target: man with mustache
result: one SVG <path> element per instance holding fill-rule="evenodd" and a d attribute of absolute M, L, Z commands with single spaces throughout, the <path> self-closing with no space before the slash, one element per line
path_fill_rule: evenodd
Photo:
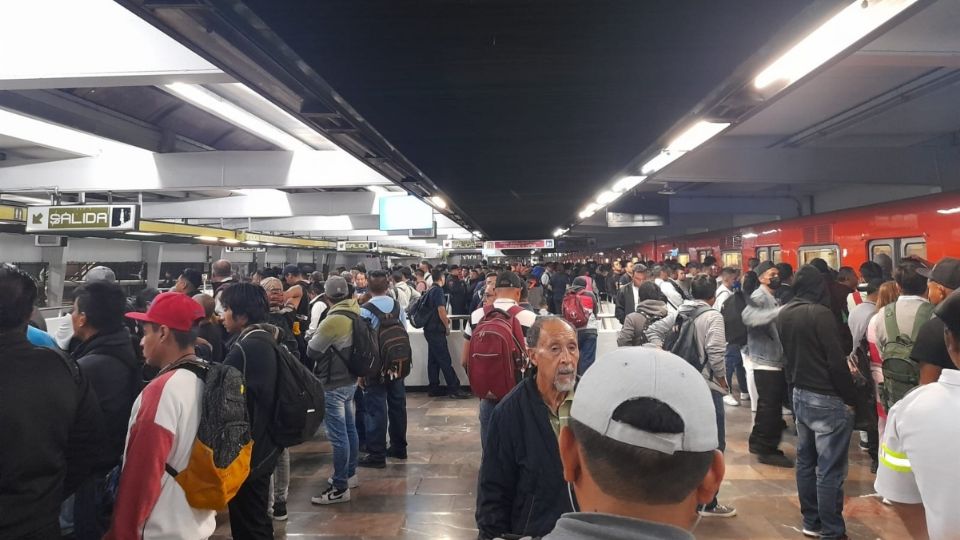
<path fill-rule="evenodd" d="M 551 531 L 562 514 L 573 510 L 564 481 L 558 443 L 559 430 L 566 425 L 572 405 L 579 353 L 576 329 L 560 316 L 539 317 L 527 332 L 528 353 L 536 373 L 524 379 L 496 406 L 491 417 L 480 470 L 476 516 L 480 538 L 543 536 Z"/>

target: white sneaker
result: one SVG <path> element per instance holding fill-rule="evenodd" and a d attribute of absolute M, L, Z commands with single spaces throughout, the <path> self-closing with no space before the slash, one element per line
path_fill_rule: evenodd
<path fill-rule="evenodd" d="M 728 394 L 728 395 L 723 396 L 723 401 L 725 405 L 730 406 L 738 406 L 741 404 L 733 396 Z"/>
<path fill-rule="evenodd" d="M 750 394 L 745 392 L 741 392 L 740 395 L 741 402 L 742 401 L 749 401 L 750 399 Z"/>
<path fill-rule="evenodd" d="M 348 488 L 353 489 L 359 487 L 359 480 L 357 474 L 348 479 Z M 331 487 L 333 484 L 333 478 L 329 476 L 328 483 Z"/>
<path fill-rule="evenodd" d="M 311 503 L 321 505 L 327 505 L 348 502 L 351 500 L 350 488 L 342 491 L 337 491 L 332 485 L 325 491 L 319 495 L 311 498 Z"/>
<path fill-rule="evenodd" d="M 811 538 L 821 538 L 822 536 L 820 532 L 806 529 L 803 529 L 802 532 L 803 536 Z"/>

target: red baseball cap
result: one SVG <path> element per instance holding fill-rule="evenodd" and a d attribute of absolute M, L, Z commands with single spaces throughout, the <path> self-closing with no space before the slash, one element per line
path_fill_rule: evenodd
<path fill-rule="evenodd" d="M 168 292 L 157 295 L 146 313 L 136 312 L 126 313 L 126 317 L 137 320 L 165 326 L 178 331 L 189 331 L 196 321 L 205 317 L 204 309 L 188 295 L 177 292 Z"/>

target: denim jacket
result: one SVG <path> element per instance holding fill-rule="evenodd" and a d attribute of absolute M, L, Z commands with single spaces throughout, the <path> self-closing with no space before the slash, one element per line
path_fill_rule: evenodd
<path fill-rule="evenodd" d="M 742 314 L 743 321 L 747 329 L 747 350 L 751 360 L 757 365 L 783 369 L 783 350 L 776 324 L 777 319 L 780 309 L 775 298 L 761 286 L 751 296 Z"/>

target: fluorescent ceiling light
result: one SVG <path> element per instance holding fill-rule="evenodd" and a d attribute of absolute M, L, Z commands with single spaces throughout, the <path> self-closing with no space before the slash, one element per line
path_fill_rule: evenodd
<path fill-rule="evenodd" d="M 720 123 L 701 120 L 696 123 L 682 133 L 668 145 L 667 150 L 673 152 L 688 152 L 693 150 L 725 129 L 730 126 L 730 123 Z"/>
<path fill-rule="evenodd" d="M 611 189 L 615 192 L 627 192 L 646 180 L 646 176 L 626 176 L 617 181 Z"/>
<path fill-rule="evenodd" d="M 23 203 L 30 205 L 50 205 L 51 203 L 49 199 L 43 199 L 34 197 L 12 194 L 0 194 L 0 200 Z"/>
<path fill-rule="evenodd" d="M 224 243 L 232 245 L 235 245 L 240 243 L 240 241 L 234 238 L 220 238 L 220 240 Z"/>
<path fill-rule="evenodd" d="M 755 88 L 763 89 L 777 82 L 786 87 L 809 73 L 869 34 L 915 3 L 917 0 L 855 0 L 835 16 L 808 35 L 759 74 L 754 81 Z"/>
<path fill-rule="evenodd" d="M 243 244 L 251 246 L 259 246 L 261 242 L 252 240 L 247 240 L 243 242 Z"/>
<path fill-rule="evenodd" d="M 479 231 L 474 231 L 473 230 L 472 235 L 478 238 L 482 238 L 483 234 Z"/>
<path fill-rule="evenodd" d="M 438 196 L 433 196 L 429 199 L 435 207 L 442 210 L 447 208 L 447 203 L 442 197 Z"/>
<path fill-rule="evenodd" d="M 668 150 L 663 150 L 656 156 L 642 166 L 641 171 L 644 175 L 650 175 L 660 170 L 671 163 L 683 154 L 679 152 L 672 152 Z"/>
<path fill-rule="evenodd" d="M 163 84 L 161 88 L 187 102 L 210 113 L 286 150 L 313 150 L 310 146 L 286 132 L 241 108 L 199 85 L 181 83 Z"/>
<path fill-rule="evenodd" d="M 610 190 L 602 193 L 596 198 L 596 203 L 601 206 L 605 206 L 617 200 L 623 193 Z"/>
<path fill-rule="evenodd" d="M 567 232 L 567 229 L 559 228 L 553 232 L 553 237 L 557 237 L 561 236 Z"/>
<path fill-rule="evenodd" d="M 136 150 L 147 152 L 141 149 L 35 118 L 0 108 L 0 134 L 34 143 L 38 145 L 63 151 L 69 153 L 87 157 L 97 156 L 110 149 Z"/>
<path fill-rule="evenodd" d="M 133 236 L 138 236 L 149 237 L 157 236 L 161 235 L 158 233 L 146 232 L 134 231 L 130 231 L 125 233 L 125 234 Z"/>
<path fill-rule="evenodd" d="M 215 242 L 219 240 L 217 237 L 207 236 L 197 236 L 196 239 L 201 241 L 210 242 Z"/>

